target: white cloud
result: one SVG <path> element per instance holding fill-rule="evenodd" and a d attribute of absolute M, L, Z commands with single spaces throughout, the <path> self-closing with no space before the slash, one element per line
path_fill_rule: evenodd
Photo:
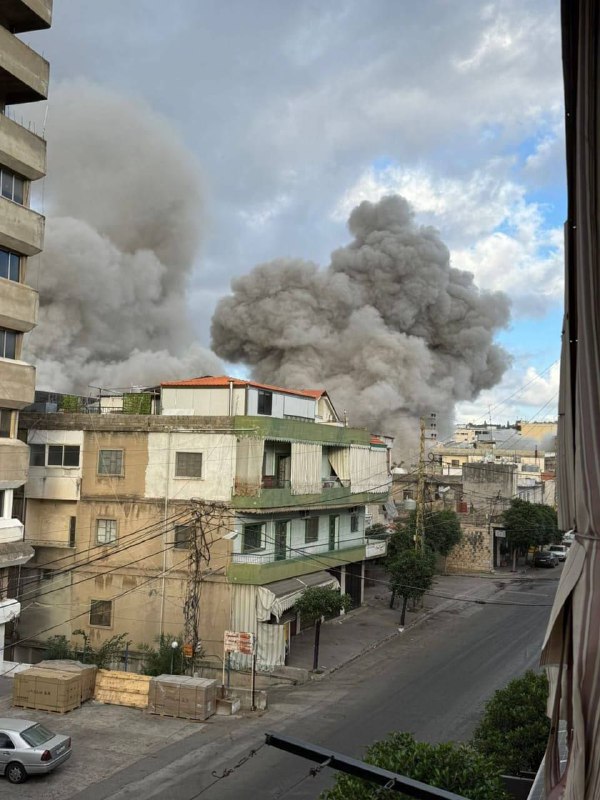
<path fill-rule="evenodd" d="M 561 300 L 563 276 L 562 229 L 547 227 L 540 204 L 527 201 L 525 187 L 506 176 L 513 162 L 507 159 L 495 159 L 465 178 L 436 177 L 423 167 L 405 169 L 392 165 L 382 170 L 368 169 L 343 196 L 332 212 L 333 220 L 343 220 L 354 206 L 363 200 L 377 200 L 388 194 L 399 193 L 410 201 L 421 221 L 432 224 L 439 229 L 450 249 L 453 266 L 473 273 L 479 286 L 489 290 L 504 290 L 512 298 L 515 315 L 540 315 Z"/>

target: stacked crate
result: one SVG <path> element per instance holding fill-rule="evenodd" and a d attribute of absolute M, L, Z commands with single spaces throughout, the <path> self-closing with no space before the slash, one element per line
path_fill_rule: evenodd
<path fill-rule="evenodd" d="M 149 713 L 194 720 L 205 720 L 216 712 L 217 684 L 216 680 L 184 676 L 162 675 L 151 679 L 148 700 L 148 709 Z"/>
<path fill-rule="evenodd" d="M 80 707 L 82 694 L 82 682 L 81 675 L 71 672 L 34 667 L 15 674 L 13 681 L 13 705 L 17 707 L 64 713 Z"/>
<path fill-rule="evenodd" d="M 40 662 L 36 666 L 40 668 L 47 669 L 58 670 L 64 672 L 72 672 L 81 676 L 81 701 L 82 703 L 93 698 L 94 693 L 97 669 L 96 665 L 84 664 L 78 661 L 64 659 L 56 660 L 45 660 Z"/>
<path fill-rule="evenodd" d="M 100 669 L 97 673 L 94 697 L 97 701 L 107 704 L 119 705 L 142 709 L 146 709 L 148 704 L 148 696 L 150 677 L 140 674 L 121 671 Z"/>

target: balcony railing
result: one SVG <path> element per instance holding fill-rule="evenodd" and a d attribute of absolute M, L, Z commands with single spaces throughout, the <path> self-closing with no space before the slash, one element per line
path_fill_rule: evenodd
<path fill-rule="evenodd" d="M 360 546 L 365 544 L 364 538 L 355 538 L 350 542 L 341 542 L 339 546 L 333 549 L 329 548 L 329 543 L 325 541 L 293 548 L 290 547 L 282 548 L 278 551 L 271 550 L 267 551 L 257 551 L 241 553 L 232 553 L 232 560 L 234 564 L 256 564 L 260 565 L 279 561 L 314 557 L 315 555 L 335 552 L 352 547 Z"/>
<path fill-rule="evenodd" d="M 280 479 L 275 476 L 263 476 L 261 482 L 261 487 L 264 489 L 278 489 L 289 488 L 291 484 L 290 479 Z"/>

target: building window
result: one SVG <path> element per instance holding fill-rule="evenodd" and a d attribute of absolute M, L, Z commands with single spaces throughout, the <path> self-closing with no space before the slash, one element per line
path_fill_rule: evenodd
<path fill-rule="evenodd" d="M 175 526 L 174 549 L 188 549 L 192 540 L 193 532 L 193 526 Z"/>
<path fill-rule="evenodd" d="M 0 357 L 16 359 L 17 332 L 8 329 L 0 328 Z"/>
<path fill-rule="evenodd" d="M 312 517 L 308 517 L 305 521 L 305 543 L 310 543 L 318 541 L 319 533 L 319 516 L 314 516 Z"/>
<path fill-rule="evenodd" d="M 43 467 L 45 466 L 45 453 L 46 447 L 42 444 L 30 444 L 30 466 Z"/>
<path fill-rule="evenodd" d="M 0 408 L 0 438 L 10 438 L 12 431 L 12 418 L 13 414 L 12 410 Z"/>
<path fill-rule="evenodd" d="M 123 450 L 99 450 L 98 467 L 98 474 L 102 475 L 123 476 Z"/>
<path fill-rule="evenodd" d="M 5 516 L 5 504 L 6 495 L 5 490 L 0 490 L 0 518 L 6 517 Z M 7 513 L 9 509 L 6 509 Z M 7 517 L 9 515 L 7 514 L 6 514 Z"/>
<path fill-rule="evenodd" d="M 258 406 L 257 411 L 259 415 L 272 415 L 272 399 L 273 395 L 272 392 L 263 390 L 258 390 Z"/>
<path fill-rule="evenodd" d="M 48 466 L 79 467 L 80 451 L 80 447 L 72 445 L 49 445 L 47 462 Z"/>
<path fill-rule="evenodd" d="M 76 543 L 76 516 L 71 516 L 69 520 L 69 547 L 74 548 Z"/>
<path fill-rule="evenodd" d="M 359 517 L 358 513 L 353 513 L 350 518 L 350 530 L 352 533 L 360 531 L 359 530 Z"/>
<path fill-rule="evenodd" d="M 117 538 L 117 520 L 113 519 L 97 519 L 96 524 L 96 539 L 98 544 L 112 544 L 116 542 Z"/>
<path fill-rule="evenodd" d="M 175 477 L 194 478 L 202 478 L 202 453 L 194 452 L 176 452 L 175 469 Z"/>
<path fill-rule="evenodd" d="M 24 201 L 24 191 L 25 181 L 14 173 L 3 166 L 0 172 L 0 183 L 2 196 L 15 202 L 23 205 Z"/>
<path fill-rule="evenodd" d="M 451 462 L 451 466 L 456 468 L 460 466 L 460 461 L 457 459 L 452 459 Z"/>
<path fill-rule="evenodd" d="M 20 282 L 20 267 L 21 257 L 17 254 L 4 249 L 0 247 L 0 278 L 3 278 L 17 282 Z"/>
<path fill-rule="evenodd" d="M 409 499 L 413 499 L 413 490 L 409 489 L 405 489 L 403 492 L 403 498 L 404 500 Z"/>
<path fill-rule="evenodd" d="M 242 550 L 243 553 L 251 553 L 263 549 L 263 536 L 264 524 L 260 523 L 253 523 L 244 525 L 243 533 Z"/>
<path fill-rule="evenodd" d="M 100 600 L 91 600 L 90 606 L 89 623 L 92 626 L 107 627 L 111 627 L 112 621 L 112 601 Z"/>

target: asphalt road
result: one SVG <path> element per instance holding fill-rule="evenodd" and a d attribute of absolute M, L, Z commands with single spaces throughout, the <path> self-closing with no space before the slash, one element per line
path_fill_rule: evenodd
<path fill-rule="evenodd" d="M 78 796 L 87 800 L 143 798 L 178 800 L 237 800 L 242 797 L 256 800 L 316 798 L 323 787 L 332 784 L 333 772 L 327 770 L 292 787 L 308 773 L 310 763 L 267 746 L 226 778 L 216 781 L 213 771 L 218 775 L 235 764 L 264 740 L 264 731 L 275 731 L 323 745 L 353 756 L 360 756 L 366 746 L 393 730 L 409 731 L 425 741 L 467 740 L 475 725 L 485 702 L 493 691 L 538 663 L 540 648 L 556 585 L 556 580 L 514 583 L 493 597 L 494 601 L 511 605 L 483 605 L 458 603 L 319 682 L 275 693 L 270 711 L 264 717 L 245 722 L 229 736 L 216 738 L 208 743 L 186 739 L 152 758 L 140 761 L 124 773 L 87 789 Z"/>

